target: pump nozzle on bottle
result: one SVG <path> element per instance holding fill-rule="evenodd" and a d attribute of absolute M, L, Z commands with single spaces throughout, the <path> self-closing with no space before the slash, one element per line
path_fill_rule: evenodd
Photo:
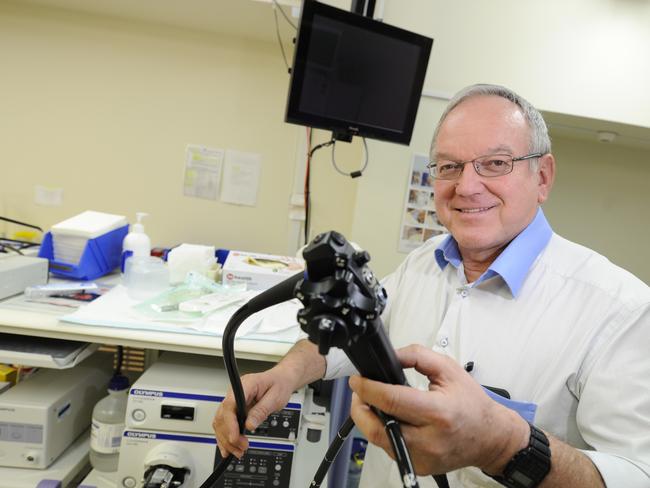
<path fill-rule="evenodd" d="M 142 222 L 143 218 L 148 216 L 150 214 L 143 212 L 136 212 L 136 223 L 133 224 L 132 229 L 133 232 L 142 233 L 144 233 L 144 226 Z"/>
<path fill-rule="evenodd" d="M 125 263 L 128 258 L 132 256 L 137 257 L 146 257 L 150 255 L 151 247 L 151 242 L 149 237 L 145 234 L 142 219 L 148 215 L 148 213 L 140 212 L 136 212 L 136 222 L 132 224 L 129 232 L 124 239 L 122 246 L 122 258 L 121 267 L 123 274 L 125 270 Z"/>

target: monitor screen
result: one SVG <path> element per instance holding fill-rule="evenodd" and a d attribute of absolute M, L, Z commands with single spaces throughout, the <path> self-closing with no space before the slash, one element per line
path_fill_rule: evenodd
<path fill-rule="evenodd" d="M 304 2 L 294 59 L 286 115 L 287 122 L 329 130 L 344 138 L 355 135 L 405 144 L 410 142 L 432 43 L 432 39 L 311 0 Z"/>

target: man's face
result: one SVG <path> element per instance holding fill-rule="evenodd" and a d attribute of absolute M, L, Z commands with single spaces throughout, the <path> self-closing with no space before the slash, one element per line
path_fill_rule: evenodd
<path fill-rule="evenodd" d="M 436 210 L 439 218 L 455 238 L 464 258 L 484 259 L 497 254 L 533 220 L 538 205 L 545 201 L 553 181 L 554 171 L 554 161 L 552 155 L 546 155 L 539 159 L 540 172 L 531 172 L 528 161 L 515 162 L 512 173 L 496 177 L 480 177 L 471 164 L 467 164 L 457 180 L 435 180 L 434 186 Z M 490 154 L 508 154 L 514 157 L 524 156 L 530 152 L 530 130 L 522 112 L 514 103 L 498 96 L 478 96 L 463 101 L 449 113 L 438 133 L 435 158 L 456 161 L 466 161 Z"/>

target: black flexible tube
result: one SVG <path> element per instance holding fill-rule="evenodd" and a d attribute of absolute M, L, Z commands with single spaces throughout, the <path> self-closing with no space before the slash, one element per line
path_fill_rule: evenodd
<path fill-rule="evenodd" d="M 216 487 L 217 482 L 224 472 L 230 463 L 234 459 L 234 455 L 230 454 L 226 458 L 222 458 L 215 468 L 212 474 L 202 483 L 200 488 L 211 488 Z M 219 452 L 217 449 L 217 453 Z"/>
<path fill-rule="evenodd" d="M 223 358 L 237 407 L 237 417 L 240 434 L 243 434 L 245 429 L 244 425 L 247 416 L 246 401 L 235 356 L 234 342 L 237 330 L 246 318 L 259 311 L 279 303 L 292 299 L 296 284 L 303 278 L 304 274 L 300 272 L 256 296 L 236 311 L 230 319 L 225 329 L 222 339 L 222 348 Z M 200 488 L 216 488 L 216 483 L 235 456 L 231 454 L 219 462 L 212 474 L 201 484 Z"/>
<path fill-rule="evenodd" d="M 121 375 L 122 373 L 124 355 L 124 351 L 123 346 L 119 345 L 121 346 L 117 346 L 117 350 L 116 367 L 114 374 L 115 375 Z"/>
<path fill-rule="evenodd" d="M 348 417 L 338 431 L 336 436 L 330 445 L 314 476 L 309 488 L 319 488 L 332 463 L 333 463 L 348 436 L 355 424 L 351 417 Z"/>
<path fill-rule="evenodd" d="M 406 488 L 415 488 L 419 487 L 415 473 L 406 444 L 403 437 L 399 424 L 393 417 L 384 413 L 376 408 L 372 408 L 384 424 L 386 433 L 390 441 L 403 485 Z"/>

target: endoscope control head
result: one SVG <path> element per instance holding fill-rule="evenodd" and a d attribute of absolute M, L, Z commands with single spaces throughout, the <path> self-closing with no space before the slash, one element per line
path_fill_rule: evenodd
<path fill-rule="evenodd" d="M 344 349 L 366 332 L 369 321 L 377 320 L 386 305 L 386 293 L 377 280 L 367 264 L 371 258 L 366 251 L 357 251 L 339 232 L 331 231 L 317 235 L 302 253 L 306 263 L 306 277 L 296 285 L 295 296 L 303 303 L 304 308 L 298 312 L 298 321 L 302 329 L 307 332 L 311 341 L 318 345 L 320 354 L 327 354 L 330 347 L 338 347 Z"/>

